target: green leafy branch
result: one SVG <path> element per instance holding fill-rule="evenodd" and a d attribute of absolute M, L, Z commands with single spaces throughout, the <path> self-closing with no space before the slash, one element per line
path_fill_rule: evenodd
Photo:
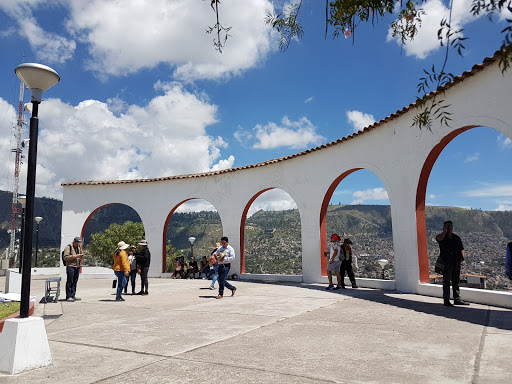
<path fill-rule="evenodd" d="M 277 31 L 280 35 L 280 39 L 279 46 L 281 51 L 285 51 L 289 46 L 291 40 L 295 38 L 300 39 L 303 37 L 304 32 L 302 27 L 297 20 L 300 10 L 302 4 L 302 0 L 297 4 L 293 4 L 284 9 L 282 13 L 277 14 L 273 13 L 266 16 L 265 23 Z"/>

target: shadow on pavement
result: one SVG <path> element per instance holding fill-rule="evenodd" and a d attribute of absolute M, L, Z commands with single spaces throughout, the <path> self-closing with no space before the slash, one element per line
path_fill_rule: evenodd
<path fill-rule="evenodd" d="M 512 330 L 512 311 L 507 309 L 495 307 L 479 308 L 468 306 L 445 307 L 441 298 L 437 298 L 440 303 L 434 303 L 412 300 L 406 297 L 406 296 L 415 294 L 404 294 L 393 291 L 386 291 L 363 288 L 356 289 L 349 288 L 337 291 L 336 294 L 393 306 L 400 308 L 412 310 L 426 314 L 442 317 L 484 326 L 489 326 L 490 319 L 493 318 L 492 327 L 508 331 Z M 296 283 L 277 282 L 260 282 L 252 281 L 249 283 L 288 286 L 306 289 L 325 291 L 325 286 L 312 285 Z M 471 304 L 473 305 L 486 306 L 482 304 Z M 428 297 L 426 296 L 416 295 L 419 297 Z"/>

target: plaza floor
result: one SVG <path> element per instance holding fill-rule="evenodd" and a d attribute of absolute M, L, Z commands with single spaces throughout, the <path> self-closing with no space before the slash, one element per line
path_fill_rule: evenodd
<path fill-rule="evenodd" d="M 466 307 L 445 308 L 439 298 L 368 289 L 348 289 L 340 291 L 325 291 L 325 286 L 301 284 L 274 284 L 236 281 L 237 294 L 216 301 L 217 290 L 208 290 L 209 281 L 199 280 L 150 279 L 149 296 L 125 296 L 126 302 L 116 302 L 111 279 L 81 279 L 77 286 L 81 302 L 36 303 L 35 316 L 43 316 L 52 356 L 52 365 L 15 375 L 0 374 L 1 383 L 267 383 L 510 383 L 512 375 L 512 310 L 476 304 Z M 44 277 L 33 279 L 31 293 L 40 299 L 44 292 Z M 0 278 L 0 292 L 4 288 L 5 278 Z"/>

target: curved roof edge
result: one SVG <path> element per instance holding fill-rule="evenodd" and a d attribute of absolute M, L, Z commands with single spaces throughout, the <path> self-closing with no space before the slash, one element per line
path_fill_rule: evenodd
<path fill-rule="evenodd" d="M 280 162 L 301 156 L 336 145 L 372 130 L 388 122 L 397 118 L 412 109 L 418 107 L 418 100 L 426 101 L 444 92 L 448 89 L 481 71 L 486 67 L 494 63 L 501 55 L 501 50 L 497 50 L 492 57 L 486 57 L 481 64 L 474 65 L 471 70 L 463 72 L 462 75 L 457 76 L 449 83 L 440 87 L 398 111 L 370 125 L 359 131 L 329 143 L 325 144 L 294 154 L 254 164 L 221 170 L 201 173 L 180 175 L 145 179 L 112 180 L 102 181 L 77 181 L 62 183 L 61 186 L 90 185 L 121 184 L 140 183 L 193 178 L 203 177 L 233 172 L 241 170 L 260 167 Z"/>

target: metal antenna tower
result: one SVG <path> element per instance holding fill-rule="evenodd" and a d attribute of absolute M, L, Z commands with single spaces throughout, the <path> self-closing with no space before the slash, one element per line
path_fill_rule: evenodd
<path fill-rule="evenodd" d="M 15 153 L 14 181 L 13 186 L 12 213 L 9 253 L 11 259 L 10 263 L 14 264 L 15 259 L 17 254 L 15 250 L 16 242 L 16 238 L 18 210 L 19 173 L 22 154 L 22 140 L 23 126 L 25 123 L 23 120 L 23 104 L 25 85 L 20 81 L 20 88 L 18 112 L 17 122 L 15 134 L 16 148 L 12 149 L 11 152 Z"/>

